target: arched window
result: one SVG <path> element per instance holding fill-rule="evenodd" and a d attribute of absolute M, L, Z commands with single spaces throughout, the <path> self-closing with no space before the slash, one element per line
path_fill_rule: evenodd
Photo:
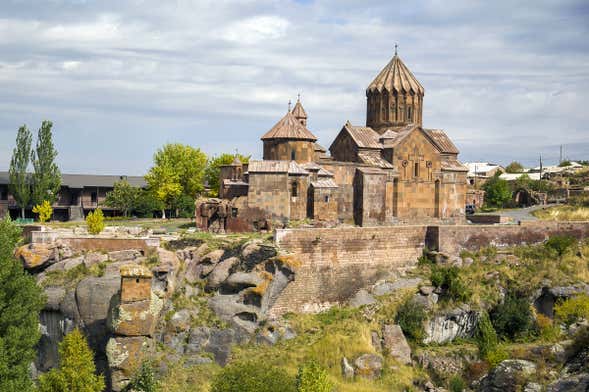
<path fill-rule="evenodd" d="M 292 182 L 291 185 L 291 197 L 297 197 L 298 195 L 298 183 L 296 182 Z"/>

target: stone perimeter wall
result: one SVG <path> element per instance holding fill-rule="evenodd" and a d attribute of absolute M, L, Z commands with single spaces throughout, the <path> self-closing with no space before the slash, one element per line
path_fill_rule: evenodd
<path fill-rule="evenodd" d="M 389 275 L 391 271 L 415 264 L 425 245 L 427 226 L 391 226 L 366 228 L 289 229 L 277 230 L 275 237 L 276 245 L 294 255 L 290 258 L 296 263 L 301 263 L 296 268 L 294 280 L 286 287 L 269 312 L 270 317 L 289 312 L 316 312 L 346 300 L 356 293 L 360 288 L 365 287 Z"/>
<path fill-rule="evenodd" d="M 536 221 L 517 225 L 471 225 L 419 226 L 360 227 L 322 229 L 288 229 L 276 230 L 275 239 L 276 245 L 289 254 L 291 262 L 298 263 L 294 279 L 281 294 L 269 312 L 269 316 L 273 317 L 289 312 L 316 312 L 346 301 L 361 288 L 368 286 L 398 270 L 415 265 L 425 246 L 456 256 L 463 250 L 476 250 L 488 245 L 505 246 L 539 243 L 556 234 L 568 234 L 580 239 L 589 237 L 589 222 L 558 222 Z"/>

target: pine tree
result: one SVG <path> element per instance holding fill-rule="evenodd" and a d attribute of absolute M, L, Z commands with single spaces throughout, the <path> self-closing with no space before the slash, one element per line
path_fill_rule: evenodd
<path fill-rule="evenodd" d="M 105 387 L 104 376 L 95 374 L 95 367 L 92 350 L 89 347 L 85 338 L 79 330 L 76 329 L 64 337 L 66 338 L 59 344 L 59 367 L 54 369 L 43 375 L 39 378 L 39 392 L 101 392 Z"/>
<path fill-rule="evenodd" d="M 21 218 L 25 218 L 25 209 L 29 203 L 31 196 L 30 182 L 27 174 L 27 170 L 31 157 L 32 134 L 25 124 L 18 129 L 15 148 L 14 148 L 9 170 L 9 187 L 12 194 L 21 210 Z"/>
<path fill-rule="evenodd" d="M 36 149 L 33 155 L 33 165 L 34 169 L 33 178 L 33 194 L 32 199 L 34 204 L 41 204 L 43 200 L 47 200 L 52 204 L 56 201 L 58 193 L 60 189 L 61 181 L 61 174 L 55 160 L 57 153 L 52 140 L 52 121 L 43 121 L 42 125 L 38 132 Z"/>
<path fill-rule="evenodd" d="M 24 271 L 22 264 L 13 257 L 14 248 L 20 240 L 21 230 L 7 218 L 0 221 L 0 391 L 31 391 L 32 384 L 29 373 L 29 367 L 36 355 L 35 346 L 40 337 L 38 329 L 39 314 L 44 305 L 41 289 L 37 286 L 34 279 Z"/>

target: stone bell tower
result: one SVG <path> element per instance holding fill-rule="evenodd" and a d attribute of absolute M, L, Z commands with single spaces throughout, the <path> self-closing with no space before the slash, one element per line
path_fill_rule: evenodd
<path fill-rule="evenodd" d="M 390 129 L 394 131 L 404 126 L 412 123 L 422 126 L 422 117 L 424 89 L 419 82 L 398 56 L 395 45 L 395 54 L 391 61 L 385 66 L 368 87 L 366 91 L 367 101 L 367 118 L 366 125 L 381 134 Z"/>

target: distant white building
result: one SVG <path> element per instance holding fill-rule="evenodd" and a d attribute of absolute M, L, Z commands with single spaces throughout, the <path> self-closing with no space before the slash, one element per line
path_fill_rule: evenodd
<path fill-rule="evenodd" d="M 508 181 L 514 181 L 525 175 L 529 177 L 532 180 L 540 180 L 540 174 L 538 171 L 537 173 L 531 172 L 524 172 L 520 173 L 501 173 L 500 178 L 505 180 Z"/>
<path fill-rule="evenodd" d="M 485 162 L 469 162 L 464 164 L 468 169 L 467 178 L 470 184 L 470 185 L 474 185 L 477 180 L 485 181 L 489 178 L 494 176 L 498 172 L 505 173 L 505 169 L 501 166 L 497 164 Z"/>

